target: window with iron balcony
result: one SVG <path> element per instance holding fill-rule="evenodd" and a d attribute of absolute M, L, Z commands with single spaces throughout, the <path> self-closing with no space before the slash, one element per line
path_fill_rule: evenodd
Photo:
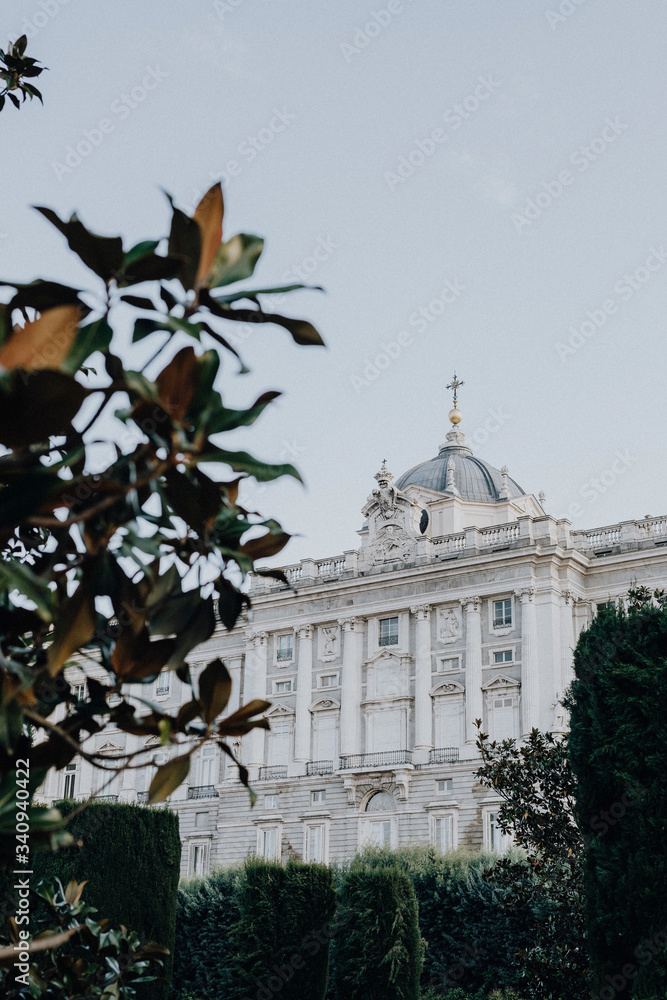
<path fill-rule="evenodd" d="M 379 646 L 398 645 L 398 625 L 399 621 L 398 616 L 379 620 Z"/>
<path fill-rule="evenodd" d="M 278 636 L 277 643 L 277 660 L 282 661 L 293 660 L 293 635 L 288 634 Z"/>
<path fill-rule="evenodd" d="M 499 628 L 511 626 L 512 622 L 512 603 L 511 599 L 502 599 L 504 600 L 494 601 L 493 610 L 493 624 L 494 628 Z"/>

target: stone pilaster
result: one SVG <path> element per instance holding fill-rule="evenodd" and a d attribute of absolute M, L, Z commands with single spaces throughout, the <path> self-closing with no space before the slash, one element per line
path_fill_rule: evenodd
<path fill-rule="evenodd" d="M 302 624 L 298 629 L 298 645 L 295 738 L 295 762 L 307 762 L 311 760 L 311 718 L 310 707 L 312 683 L 313 649 L 313 638 L 311 624 Z"/>
<path fill-rule="evenodd" d="M 460 603 L 466 612 L 466 661 L 465 668 L 466 688 L 465 695 L 466 717 L 465 738 L 467 744 L 474 744 L 477 737 L 477 731 L 475 727 L 475 720 L 482 718 L 483 711 L 482 678 L 481 625 L 481 598 L 477 596 L 460 599 Z"/>
<path fill-rule="evenodd" d="M 343 644 L 341 688 L 340 742 L 342 755 L 358 754 L 362 752 L 361 741 L 361 702 L 362 698 L 361 667 L 361 643 L 363 624 L 361 620 L 356 618 L 344 618 L 338 622 L 341 627 Z"/>
<path fill-rule="evenodd" d="M 430 693 L 432 679 L 431 664 L 431 609 L 429 605 L 420 605 L 409 608 L 416 619 L 415 682 L 414 716 L 415 727 L 414 750 L 431 750 L 433 745 L 432 701 Z"/>
<path fill-rule="evenodd" d="M 254 699 L 266 699 L 268 644 L 268 633 L 260 631 L 256 632 L 246 632 L 245 668 L 244 673 L 244 702 L 247 703 Z M 264 764 L 265 731 L 261 729 L 253 729 L 242 741 L 242 759 L 246 765 L 259 767 Z"/>
<path fill-rule="evenodd" d="M 561 673 L 558 694 L 559 700 L 563 697 L 574 678 L 573 665 L 573 652 L 576 642 L 574 624 L 574 606 L 575 600 L 570 590 L 564 590 L 562 594 L 561 617 Z"/>
<path fill-rule="evenodd" d="M 515 595 L 521 600 L 521 648 L 522 720 L 521 724 L 522 736 L 529 735 L 533 727 L 539 727 L 539 675 L 537 651 L 537 640 L 536 611 L 534 603 L 534 590 L 531 586 L 515 591 Z"/>

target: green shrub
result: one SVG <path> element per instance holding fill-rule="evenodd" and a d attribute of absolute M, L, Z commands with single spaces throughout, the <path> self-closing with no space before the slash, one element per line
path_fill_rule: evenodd
<path fill-rule="evenodd" d="M 519 987 L 521 971 L 517 952 L 527 947 L 531 940 L 536 916 L 532 913 L 512 913 L 502 905 L 503 893 L 483 875 L 496 861 L 495 855 L 458 851 L 444 854 L 429 845 L 416 845 L 393 851 L 368 847 L 358 858 L 369 867 L 397 867 L 411 878 L 417 900 L 421 933 L 426 945 L 421 988 L 433 990 L 433 996 L 451 998 L 456 987 L 486 997 L 493 988 Z"/>
<path fill-rule="evenodd" d="M 326 866 L 292 861 L 284 865 L 252 858 L 245 864 L 238 897 L 240 917 L 233 936 L 238 964 L 238 998 L 279 995 L 281 1000 L 323 1000 L 327 989 L 331 924 L 336 905 L 332 870 Z"/>
<path fill-rule="evenodd" d="M 97 909 L 96 919 L 108 918 L 114 926 L 121 924 L 138 934 L 142 941 L 154 940 L 170 949 L 170 955 L 165 962 L 164 976 L 170 977 L 174 951 L 177 890 L 181 849 L 177 815 L 165 809 L 150 809 L 128 804 L 96 804 L 92 803 L 76 815 L 68 828 L 75 838 L 75 844 L 55 852 L 41 851 L 33 856 L 33 885 L 41 879 L 50 880 L 57 878 L 65 885 L 72 879 L 79 881 L 87 880 L 85 891 L 86 902 Z M 159 1000 L 167 995 L 167 986 L 154 982 L 137 987 L 141 997 Z M 69 815 L 78 805 L 67 801 L 56 804 L 64 815 Z"/>
<path fill-rule="evenodd" d="M 665 886 L 667 882 L 667 783 L 667 716 L 662 708 L 667 701 L 667 601 L 658 594 L 658 607 L 651 605 L 648 591 L 632 591 L 630 610 L 605 608 L 581 636 L 575 652 L 575 680 L 570 691 L 571 731 L 569 742 L 570 762 L 578 780 L 577 820 L 585 839 L 584 874 L 587 931 L 597 991 L 618 997 L 665 997 L 667 989 Z"/>
<path fill-rule="evenodd" d="M 180 1000 L 230 1000 L 235 994 L 237 975 L 236 955 L 232 940 L 240 915 L 238 903 L 242 874 L 241 869 L 229 869 L 215 872 L 205 878 L 199 878 L 184 882 L 179 886 L 176 919 L 177 933 L 172 986 Z"/>
<path fill-rule="evenodd" d="M 420 935 L 417 902 L 411 879 L 396 866 L 371 866 L 362 860 L 353 863 L 341 880 L 335 952 L 336 989 L 339 1000 L 418 1000 L 423 954 L 423 943 Z"/>

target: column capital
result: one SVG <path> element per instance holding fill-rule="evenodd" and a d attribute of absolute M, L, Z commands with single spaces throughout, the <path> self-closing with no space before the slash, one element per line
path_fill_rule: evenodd
<path fill-rule="evenodd" d="M 268 640 L 268 633 L 264 631 L 258 631 L 253 630 L 245 632 L 245 636 L 246 642 L 255 646 L 260 647 L 267 644 Z"/>
<path fill-rule="evenodd" d="M 561 595 L 563 599 L 565 607 L 566 606 L 573 604 L 575 599 L 573 593 L 568 589 L 561 591 Z"/>
<path fill-rule="evenodd" d="M 431 606 L 427 604 L 423 604 L 419 605 L 410 606 L 410 613 L 416 617 L 418 621 L 429 621 L 431 617 Z"/>
<path fill-rule="evenodd" d="M 297 635 L 300 640 L 311 640 L 313 632 L 313 626 L 309 623 L 300 623 L 296 628 Z"/>
<path fill-rule="evenodd" d="M 534 587 L 525 587 L 523 588 L 519 588 L 514 591 L 515 596 L 519 597 L 521 601 L 524 605 L 532 602 L 534 594 Z"/>
<path fill-rule="evenodd" d="M 481 597 L 477 595 L 478 596 L 471 596 L 458 599 L 461 607 L 466 609 L 468 614 L 479 612 L 481 603 Z"/>
<path fill-rule="evenodd" d="M 351 632 L 355 630 L 355 628 L 361 625 L 362 619 L 352 616 L 350 617 L 345 617 L 338 619 L 338 625 L 342 627 L 345 632 Z"/>

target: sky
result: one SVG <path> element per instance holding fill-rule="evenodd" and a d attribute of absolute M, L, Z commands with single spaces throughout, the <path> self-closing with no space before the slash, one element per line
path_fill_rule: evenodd
<path fill-rule="evenodd" d="M 29 34 L 28 53 L 50 67 L 37 81 L 45 100 L 0 113 L 0 140 L 4 166 L 0 218 L 0 279 L 29 280 L 39 276 L 74 284 L 88 279 L 62 238 L 30 205 L 48 205 L 66 217 L 74 210 L 95 232 L 123 235 L 127 243 L 167 234 L 170 217 L 164 189 L 187 211 L 215 180 L 223 180 L 226 233 L 258 233 L 267 243 L 252 283 L 256 288 L 301 279 L 326 289 L 286 295 L 279 309 L 317 324 L 327 349 L 297 347 L 279 327 L 237 328 L 233 340 L 251 371 L 242 377 L 228 358 L 219 384 L 228 405 L 246 405 L 268 388 L 284 394 L 253 427 L 235 433 L 231 442 L 268 461 L 296 463 L 306 486 L 288 479 L 246 489 L 246 500 L 296 535 L 277 563 L 334 555 L 356 546 L 361 511 L 383 458 L 395 475 L 435 455 L 447 431 L 453 373 L 465 382 L 459 394 L 463 430 L 476 455 L 508 471 L 526 492 L 546 491 L 546 511 L 584 528 L 665 513 L 665 331 L 667 311 L 667 141 L 665 121 L 667 6 L 656 0 L 335 0 L 162 0 L 158 3 L 3 0 L 3 41 Z M 127 339 L 129 314 L 119 316 L 118 338 Z"/>

